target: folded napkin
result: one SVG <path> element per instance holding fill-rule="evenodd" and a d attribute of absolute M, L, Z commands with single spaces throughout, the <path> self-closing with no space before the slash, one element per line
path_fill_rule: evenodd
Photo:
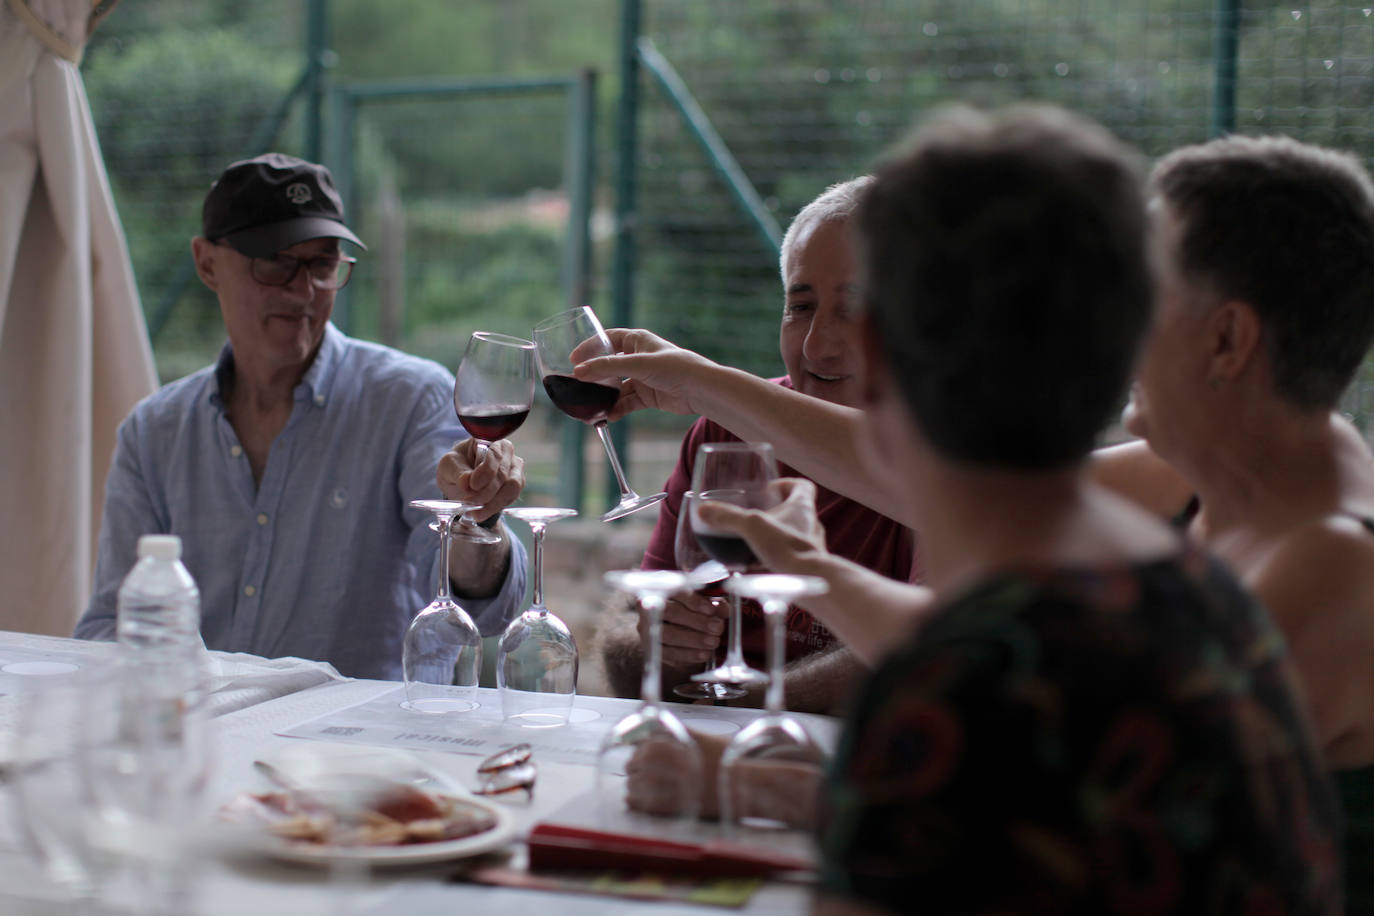
<path fill-rule="evenodd" d="M 244 653 L 214 651 L 207 653 L 207 712 L 212 717 L 219 716 L 328 682 L 347 680 L 330 663 L 287 657 L 270 659 Z"/>

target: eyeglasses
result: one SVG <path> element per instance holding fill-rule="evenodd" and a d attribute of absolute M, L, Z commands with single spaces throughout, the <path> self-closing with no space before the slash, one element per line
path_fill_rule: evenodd
<path fill-rule="evenodd" d="M 306 268 L 311 284 L 318 289 L 331 291 L 343 288 L 350 279 L 353 266 L 356 262 L 355 258 L 342 255 L 331 255 L 315 258 L 300 258 L 283 254 L 277 254 L 270 257 L 250 258 L 250 272 L 254 279 L 261 284 L 271 286 L 286 286 L 293 282 L 302 266 Z"/>
<path fill-rule="evenodd" d="M 532 799 L 536 775 L 536 768 L 532 758 L 532 749 L 529 744 L 521 743 L 505 749 L 483 760 L 478 766 L 477 771 L 482 782 L 474 794 L 483 795 L 503 795 L 510 792 L 522 790 Z"/>

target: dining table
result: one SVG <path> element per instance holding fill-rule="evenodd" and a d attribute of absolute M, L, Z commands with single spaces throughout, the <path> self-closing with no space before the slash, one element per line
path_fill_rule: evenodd
<path fill-rule="evenodd" d="M 612 914 L 651 911 L 658 914 L 793 913 L 806 911 L 812 888 L 804 872 L 766 879 L 730 906 L 608 895 L 588 884 L 573 890 L 547 890 L 472 881 L 473 858 L 395 864 L 378 862 L 345 870 L 284 858 L 248 839 L 252 831 L 226 822 L 221 813 L 246 794 L 273 792 L 272 768 L 258 763 L 288 761 L 305 746 L 366 760 L 371 752 L 390 765 L 404 757 L 456 796 L 480 787 L 479 761 L 516 743 L 529 743 L 538 775 L 530 793 L 514 790 L 487 799 L 509 815 L 510 843 L 481 857 L 507 875 L 527 872 L 526 839 L 537 824 L 564 820 L 586 809 L 596 779 L 596 751 L 609 727 L 640 704 L 637 700 L 578 695 L 567 724 L 553 728 L 526 728 L 503 720 L 498 690 L 479 687 L 473 711 L 436 715 L 407 710 L 402 683 L 345 678 L 327 664 L 299 659 L 268 659 L 236 653 L 209 652 L 207 702 L 212 761 L 197 826 L 186 831 L 185 853 L 178 858 L 186 893 L 177 906 L 188 916 L 273 916 L 483 913 Z M 102 664 L 120 649 L 114 644 L 0 632 L 0 775 L 15 737 L 14 710 L 26 693 L 85 666 Z M 11 786 L 0 782 L 0 913 L 21 915 L 75 912 L 62 891 L 48 883 L 17 817 Z M 675 703 L 672 708 L 689 728 L 729 736 L 761 713 L 757 710 Z M 833 747 L 839 723 L 828 716 L 797 715 L 823 747 Z M 765 847 L 806 849 L 810 839 L 794 831 L 762 838 Z M 96 913 L 129 911 L 127 898 L 85 910 Z M 710 832 L 720 828 L 702 824 L 692 829 Z"/>

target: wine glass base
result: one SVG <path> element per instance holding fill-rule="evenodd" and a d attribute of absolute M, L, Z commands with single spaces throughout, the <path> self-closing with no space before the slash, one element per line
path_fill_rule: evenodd
<path fill-rule="evenodd" d="M 610 521 L 624 517 L 633 513 L 657 504 L 666 498 L 666 493 L 662 492 L 642 497 L 632 493 L 601 516 L 601 521 Z"/>
<path fill-rule="evenodd" d="M 548 728 L 561 727 L 569 722 L 570 710 L 559 710 L 550 708 L 543 710 L 537 709 L 510 715 L 504 719 L 505 724 L 526 728 Z"/>
<path fill-rule="evenodd" d="M 697 683 L 716 683 L 740 686 L 754 686 L 767 684 L 770 679 L 767 674 L 742 664 L 726 664 L 711 670 L 693 675 L 691 679 Z"/>
<path fill-rule="evenodd" d="M 672 692 L 680 698 L 698 700 L 722 701 L 744 697 L 749 692 L 745 688 L 729 684 L 714 683 L 682 683 L 673 687 Z"/>
<path fill-rule="evenodd" d="M 502 542 L 502 537 L 498 534 L 464 518 L 451 526 L 450 533 L 451 538 L 478 544 L 496 544 Z"/>
<path fill-rule="evenodd" d="M 476 701 L 456 698 L 431 697 L 405 701 L 400 705 L 405 709 L 426 714 L 435 715 L 466 712 L 478 708 Z"/>

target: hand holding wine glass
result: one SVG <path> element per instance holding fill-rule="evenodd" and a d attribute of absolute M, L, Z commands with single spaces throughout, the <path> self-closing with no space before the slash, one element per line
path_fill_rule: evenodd
<path fill-rule="evenodd" d="M 610 341 L 595 314 L 589 307 L 582 307 L 561 313 L 539 323 L 533 331 L 537 358 L 544 388 L 553 403 L 567 415 L 592 425 L 603 444 L 620 492 L 619 503 L 602 516 L 603 521 L 613 520 L 656 504 L 666 496 L 663 492 L 641 497 L 628 485 L 607 429 L 607 415 L 620 396 L 620 379 L 614 376 L 590 379 L 574 376 L 573 365 L 592 357 L 614 353 Z"/>
<path fill-rule="evenodd" d="M 720 615 L 715 611 L 728 606 L 722 584 L 730 572 L 724 565 L 711 559 L 695 538 L 690 521 L 695 495 L 692 491 L 685 491 L 680 505 L 674 543 L 674 556 L 679 569 L 691 573 L 696 582 L 695 601 L 687 595 L 674 596 L 667 609 L 676 613 L 677 621 L 671 625 L 665 616 L 664 639 L 665 665 L 671 646 L 686 645 L 678 651 L 685 652 L 720 633 Z M 673 686 L 673 694 L 686 699 L 719 701 L 738 698 L 748 693 L 744 688 L 724 683 L 686 681 Z M 715 667 L 715 652 L 706 657 L 703 672 L 709 674 Z M 713 613 L 697 613 L 690 603 L 705 604 Z M 737 636 L 732 632 L 729 638 L 737 641 Z M 641 631 L 645 623 L 641 617 Z"/>
<path fill-rule="evenodd" d="M 732 581 L 757 562 L 750 545 L 735 532 L 703 522 L 703 509 L 718 502 L 745 508 L 767 508 L 776 497 L 769 487 L 778 475 L 771 445 L 764 443 L 728 442 L 703 444 L 698 451 L 694 466 L 692 489 L 695 495 L 688 508 L 690 524 L 697 541 L 705 552 L 728 569 Z M 744 657 L 741 640 L 742 620 L 741 597 L 732 591 L 731 603 L 730 642 L 724 664 L 692 677 L 697 682 L 750 685 L 766 683 L 769 676 L 747 665 Z"/>
<path fill-rule="evenodd" d="M 534 344 L 529 340 L 488 332 L 474 332 L 469 341 L 455 378 L 453 403 L 460 422 L 478 444 L 472 463 L 474 469 L 486 460 L 490 443 L 503 440 L 523 424 L 532 405 L 534 377 Z M 480 529 L 465 513 L 452 535 L 482 543 L 498 543 L 501 537 Z"/>

